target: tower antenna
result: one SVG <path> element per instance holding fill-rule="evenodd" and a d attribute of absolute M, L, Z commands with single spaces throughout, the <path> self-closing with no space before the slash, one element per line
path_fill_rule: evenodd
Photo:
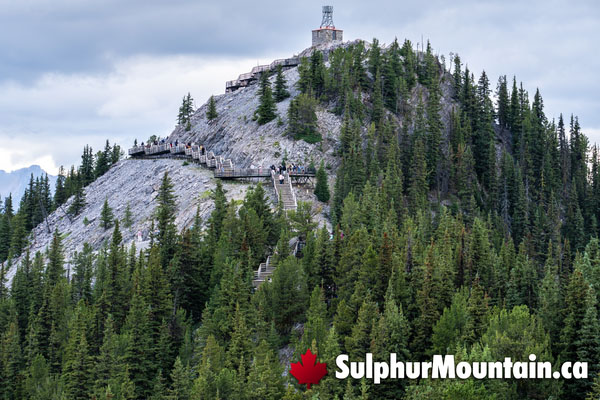
<path fill-rule="evenodd" d="M 323 6 L 322 9 L 323 16 L 320 28 L 335 28 L 332 17 L 333 13 L 333 6 Z"/>

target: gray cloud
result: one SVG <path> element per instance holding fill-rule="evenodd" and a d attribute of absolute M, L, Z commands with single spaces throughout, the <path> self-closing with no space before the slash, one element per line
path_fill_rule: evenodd
<path fill-rule="evenodd" d="M 0 148 L 0 168 L 8 169 L 29 164 L 40 158 L 53 165 L 76 163 L 84 143 L 99 147 L 106 136 L 127 144 L 135 137 L 142 138 L 152 133 L 166 133 L 172 127 L 181 96 L 189 90 L 200 104 L 211 94 L 223 92 L 224 82 L 256 64 L 299 52 L 310 44 L 310 31 L 319 25 L 321 1 L 295 2 L 282 5 L 274 0 L 255 3 L 236 1 L 215 2 L 184 0 L 166 2 L 157 0 L 102 1 L 80 0 L 28 0 L 22 1 L 0 0 L 0 142 L 26 145 L 32 141 L 43 144 L 36 147 L 36 156 L 16 155 L 14 148 Z M 501 1 L 487 2 L 461 0 L 453 1 L 406 1 L 334 2 L 334 21 L 347 40 L 379 38 L 384 43 L 407 38 L 414 42 L 430 39 L 435 51 L 441 54 L 457 53 L 477 76 L 485 68 L 494 86 L 499 75 L 517 76 L 532 96 L 538 86 L 541 90 L 549 118 L 557 117 L 559 113 L 579 115 L 584 129 L 594 141 L 600 141 L 600 105 L 598 100 L 600 57 L 595 50 L 600 36 L 600 5 L 593 1 Z M 1 152 L 13 152 L 11 157 L 3 157 Z"/>

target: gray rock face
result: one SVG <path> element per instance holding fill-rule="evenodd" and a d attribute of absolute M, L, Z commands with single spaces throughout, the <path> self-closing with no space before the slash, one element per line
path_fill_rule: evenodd
<path fill-rule="evenodd" d="M 129 245 L 135 241 L 138 249 L 147 246 L 154 212 L 157 206 L 156 199 L 163 175 L 166 171 L 173 183 L 177 204 L 177 217 L 175 222 L 180 231 L 192 225 L 198 206 L 204 224 L 214 206 L 209 194 L 216 184 L 211 170 L 192 164 L 183 167 L 183 161 L 179 160 L 158 159 L 156 160 L 123 160 L 113 166 L 109 171 L 86 188 L 86 206 L 79 216 L 71 218 L 65 213 L 72 201 L 72 197 L 58 210 L 49 215 L 48 224 L 51 231 L 58 229 L 63 235 L 64 252 L 67 263 L 75 251 L 81 251 L 84 243 L 89 243 L 95 251 L 99 249 L 111 238 L 112 229 L 104 230 L 100 225 L 100 215 L 104 201 L 107 200 L 116 218 L 122 221 L 128 202 L 133 214 L 133 225 L 129 228 L 120 225 L 124 244 Z M 33 230 L 30 242 L 30 252 L 45 251 L 51 243 L 52 233 L 48 233 L 46 224 L 41 224 Z M 229 199 L 242 199 L 249 185 L 244 183 L 223 183 Z M 14 275 L 15 266 L 7 273 L 10 281 Z M 265 189 L 269 191 L 269 186 L 265 184 Z M 19 259 L 13 264 L 18 265 Z"/>
<path fill-rule="evenodd" d="M 287 112 L 291 99 L 299 94 L 295 86 L 298 80 L 297 67 L 283 72 L 292 97 L 277 104 L 278 119 L 261 126 L 251 119 L 259 105 L 258 84 L 254 84 L 231 93 L 215 96 L 218 117 L 211 122 L 206 118 L 207 104 L 202 105 L 194 114 L 191 121 L 192 131 L 185 131 L 184 127 L 178 125 L 168 139 L 173 142 L 176 140 L 201 144 L 218 155 L 231 159 L 237 168 L 247 168 L 252 165 L 265 167 L 280 163 L 283 155 L 287 152 L 289 162 L 307 165 L 313 160 L 317 163 L 323 158 L 333 165 L 338 162 L 335 156 L 335 149 L 338 143 L 341 124 L 341 118 L 322 109 L 317 112 L 319 128 L 324 139 L 323 143 L 313 144 L 294 140 L 286 134 L 287 124 Z M 273 85 L 275 77 L 270 78 Z"/>

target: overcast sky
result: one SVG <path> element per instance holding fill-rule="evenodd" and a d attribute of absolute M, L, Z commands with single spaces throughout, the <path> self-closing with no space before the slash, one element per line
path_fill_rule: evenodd
<path fill-rule="evenodd" d="M 223 94 L 225 81 L 247 71 L 254 65 L 293 55 L 310 46 L 311 30 L 320 26 L 322 1 L 289 2 L 283 7 L 276 1 L 250 2 L 244 1 L 160 0 L 0 0 L 0 169 L 9 171 L 36 163 L 55 175 L 59 165 L 77 164 L 84 145 L 89 144 L 97 151 L 107 138 L 128 148 L 136 137 L 142 141 L 152 134 L 166 135 L 172 130 L 181 98 L 189 91 L 199 107 L 212 94 Z M 485 69 L 495 87 L 499 75 L 517 76 L 532 96 L 536 88 L 540 88 L 548 118 L 557 118 L 560 113 L 578 115 L 584 131 L 594 142 L 600 142 L 600 53 L 600 1 L 529 1 L 404 1 L 333 1 L 335 26 L 344 30 L 344 40 L 377 38 L 384 43 L 407 38 L 416 43 L 422 38 L 430 40 L 435 52 L 441 54 L 458 53 L 477 77 Z"/>

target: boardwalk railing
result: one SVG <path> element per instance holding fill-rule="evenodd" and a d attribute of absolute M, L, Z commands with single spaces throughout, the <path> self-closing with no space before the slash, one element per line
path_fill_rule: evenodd
<path fill-rule="evenodd" d="M 183 144 L 178 144 L 178 145 L 170 147 L 170 153 L 173 154 L 184 154 L 186 150 L 186 146 Z"/>
<path fill-rule="evenodd" d="M 270 169 L 261 169 L 263 170 L 255 169 L 235 169 L 231 170 L 223 169 L 225 170 L 218 169 L 214 171 L 215 177 L 220 178 L 242 178 L 246 177 L 250 178 L 254 177 L 261 178 L 267 178 L 271 176 Z"/>
<path fill-rule="evenodd" d="M 170 151 L 170 146 L 167 144 L 158 144 L 160 145 L 156 145 L 146 146 L 145 150 L 145 154 L 148 155 L 158 154 L 169 153 Z"/>
<path fill-rule="evenodd" d="M 152 156 L 152 158 L 159 156 L 169 157 L 180 154 L 184 154 L 189 157 L 210 168 L 214 168 L 214 174 L 216 178 L 228 179 L 243 178 L 272 178 L 277 196 L 279 199 L 279 191 L 275 183 L 277 181 L 275 172 L 269 168 L 254 168 L 236 169 L 231 159 L 225 159 L 221 156 L 215 155 L 213 151 L 208 151 L 201 146 L 197 145 L 188 146 L 184 144 L 172 145 L 168 143 L 155 145 L 135 146 L 127 150 L 130 156 L 135 157 Z M 291 189 L 291 178 L 298 177 L 314 177 L 316 173 L 316 169 L 303 167 L 296 170 L 289 169 L 285 174 Z M 294 198 L 294 204 L 296 204 L 296 199 Z M 292 194 L 295 195 L 292 189 Z"/>
<path fill-rule="evenodd" d="M 135 146 L 129 149 L 128 152 L 129 155 L 135 155 L 144 154 L 145 152 L 145 146 L 141 146 Z"/>

